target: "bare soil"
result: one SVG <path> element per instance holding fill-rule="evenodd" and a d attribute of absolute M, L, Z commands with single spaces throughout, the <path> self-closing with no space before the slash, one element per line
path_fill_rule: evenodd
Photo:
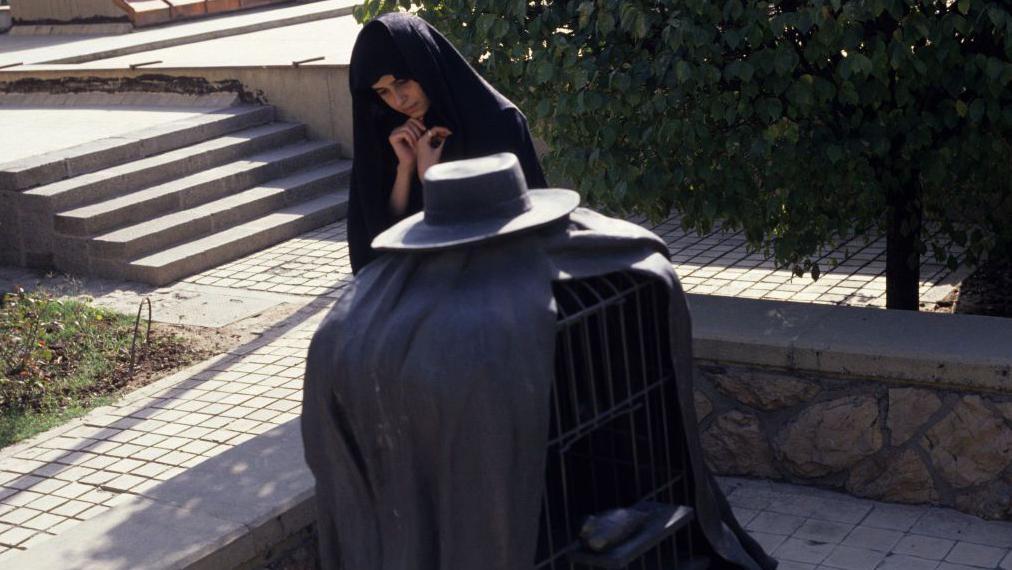
<path fill-rule="evenodd" d="M 957 289 L 956 298 L 954 304 L 954 312 L 958 314 L 967 314 L 1006 317 L 1012 317 L 1012 260 L 1000 260 L 985 264 L 964 280 Z"/>
<path fill-rule="evenodd" d="M 229 326 L 218 328 L 213 328 L 176 324 L 152 323 L 150 344 L 144 346 L 142 342 L 146 324 L 142 322 L 137 353 L 138 358 L 133 377 L 119 384 L 124 392 L 128 392 L 156 381 L 187 367 L 217 355 L 222 354 L 257 337 L 259 331 L 254 331 L 242 326 Z"/>

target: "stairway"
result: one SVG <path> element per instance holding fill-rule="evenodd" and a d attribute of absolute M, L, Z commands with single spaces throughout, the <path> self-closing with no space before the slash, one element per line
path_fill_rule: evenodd
<path fill-rule="evenodd" d="M 112 137 L 42 157 L 15 169 L 0 169 L 0 189 L 16 193 L 22 243 L 29 264 L 50 264 L 63 271 L 163 285 L 233 260 L 341 218 L 345 213 L 351 161 L 340 159 L 337 143 L 307 140 L 304 125 L 276 121 L 273 106 L 237 106 L 117 137 Z"/>

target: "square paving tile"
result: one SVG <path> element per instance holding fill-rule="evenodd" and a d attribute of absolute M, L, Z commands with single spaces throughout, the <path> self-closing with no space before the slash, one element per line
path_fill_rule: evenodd
<path fill-rule="evenodd" d="M 893 549 L 893 552 L 900 554 L 906 554 L 922 558 L 942 561 L 955 544 L 955 541 L 934 537 L 929 537 L 921 535 L 907 535 L 900 540 Z"/>
<path fill-rule="evenodd" d="M 853 525 L 825 521 L 819 520 L 809 519 L 796 531 L 793 533 L 793 537 L 814 541 L 838 544 L 854 529 Z"/>
<path fill-rule="evenodd" d="M 780 545 L 774 553 L 775 558 L 791 561 L 813 564 L 819 564 L 828 557 L 836 545 L 793 538 L 788 538 L 784 543 Z"/>
<path fill-rule="evenodd" d="M 893 548 L 903 536 L 902 532 L 893 530 L 881 529 L 863 526 L 857 526 L 842 542 L 843 545 L 885 552 L 890 552 Z"/>
<path fill-rule="evenodd" d="M 946 562 L 986 568 L 995 568 L 1008 553 L 1009 550 L 964 542 L 958 542 L 949 552 L 945 559 Z"/>
<path fill-rule="evenodd" d="M 872 570 L 876 568 L 881 561 L 885 558 L 886 554 L 882 552 L 861 548 L 840 545 L 835 547 L 828 557 L 822 563 L 824 566 L 846 570 Z"/>

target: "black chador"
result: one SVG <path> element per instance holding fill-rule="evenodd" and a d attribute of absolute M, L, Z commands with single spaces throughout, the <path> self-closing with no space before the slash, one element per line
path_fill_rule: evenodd
<path fill-rule="evenodd" d="M 425 210 L 392 226 L 371 243 L 384 254 L 365 267 L 344 292 L 311 343 L 307 363 L 302 422 L 307 463 L 315 476 L 322 567 L 328 570 L 530 570 L 534 564 L 545 472 L 551 388 L 555 374 L 556 306 L 552 282 L 629 271 L 657 280 L 667 290 L 672 359 L 688 462 L 686 467 L 697 516 L 699 547 L 711 557 L 713 569 L 768 570 L 776 565 L 740 527 L 704 464 L 693 402 L 690 314 L 661 238 L 638 226 L 578 208 L 579 195 L 564 189 L 527 190 L 518 158 L 506 153 L 477 159 L 438 164 L 425 173 Z"/>
<path fill-rule="evenodd" d="M 427 127 L 444 126 L 454 133 L 445 142 L 442 161 L 472 158 L 500 152 L 511 152 L 519 157 L 529 188 L 544 188 L 546 184 L 532 142 L 525 117 L 514 105 L 477 74 L 447 39 L 422 19 L 405 13 L 389 13 L 369 22 L 359 34 L 351 56 L 350 85 L 353 99 L 354 159 L 347 218 L 348 238 L 352 267 L 355 274 L 376 256 L 370 245 L 372 239 L 396 222 L 388 205 L 398 162 L 388 140 L 391 131 L 404 123 L 408 117 L 389 108 L 371 88 L 384 75 L 418 81 L 432 105 L 423 120 Z M 421 211 L 423 199 L 418 177 L 413 180 L 406 216 Z"/>

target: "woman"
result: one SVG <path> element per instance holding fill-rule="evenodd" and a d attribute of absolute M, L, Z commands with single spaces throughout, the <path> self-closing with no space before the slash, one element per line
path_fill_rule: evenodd
<path fill-rule="evenodd" d="M 470 158 L 501 152 L 512 152 L 519 157 L 529 188 L 542 188 L 546 185 L 523 113 L 479 76 L 445 37 L 420 18 L 404 13 L 388 13 L 366 24 L 358 36 L 351 56 L 350 85 L 353 99 L 354 157 L 348 211 L 348 239 L 353 273 L 357 273 L 377 255 L 370 246 L 372 239 L 397 221 L 422 209 L 421 178 L 429 166 L 442 161 Z"/>

